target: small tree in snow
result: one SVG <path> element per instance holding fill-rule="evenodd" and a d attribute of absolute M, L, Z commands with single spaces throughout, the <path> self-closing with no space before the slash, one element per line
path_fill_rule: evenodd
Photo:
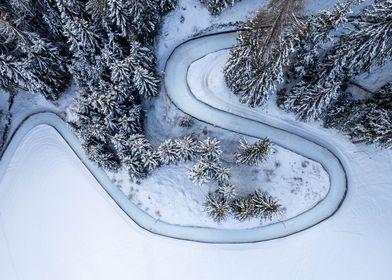
<path fill-rule="evenodd" d="M 220 223 L 221 221 L 225 220 L 230 212 L 230 206 L 227 200 L 221 195 L 219 193 L 213 192 L 214 193 L 209 193 L 207 197 L 206 196 L 206 201 L 204 205 L 205 209 L 205 210 L 210 217 L 216 222 Z"/>
<path fill-rule="evenodd" d="M 176 0 L 159 0 L 159 6 L 162 14 L 164 14 L 174 9 L 177 5 L 178 1 Z"/>
<path fill-rule="evenodd" d="M 182 117 L 181 117 L 178 122 L 179 126 L 188 128 L 191 127 L 192 127 L 193 123 L 193 118 L 191 116 L 187 115 Z"/>
<path fill-rule="evenodd" d="M 198 151 L 198 143 L 195 139 L 190 136 L 185 136 L 185 137 L 178 139 L 175 140 L 175 144 L 177 145 L 180 157 L 182 161 L 186 161 L 193 160 L 196 158 Z"/>
<path fill-rule="evenodd" d="M 200 0 L 200 2 L 206 6 L 209 12 L 213 15 L 218 15 L 226 8 L 234 6 L 236 2 L 242 1 L 240 0 Z"/>
<path fill-rule="evenodd" d="M 272 145 L 271 141 L 267 138 L 260 140 L 253 144 L 249 144 L 243 137 L 240 141 L 240 145 L 239 150 L 234 156 L 236 163 L 238 164 L 255 165 L 259 163 L 264 162 L 268 158 L 272 151 Z"/>
<path fill-rule="evenodd" d="M 180 152 L 178 146 L 175 141 L 176 140 L 170 139 L 169 139 L 160 144 L 158 148 L 158 154 L 162 163 L 167 165 L 170 164 L 177 164 L 180 160 L 181 159 Z"/>
<path fill-rule="evenodd" d="M 231 183 L 226 181 L 226 182 L 219 183 L 217 190 L 217 192 L 221 195 L 227 200 L 229 201 L 233 199 L 237 196 L 237 193 L 235 185 L 231 184 Z"/>
<path fill-rule="evenodd" d="M 210 170 L 209 163 L 203 160 L 199 161 L 199 163 L 198 161 L 188 173 L 188 175 L 190 179 L 193 183 L 196 183 L 201 184 L 209 182 L 212 178 L 210 174 Z"/>
<path fill-rule="evenodd" d="M 254 210 L 254 216 L 260 218 L 264 220 L 271 220 L 274 216 L 278 215 L 284 211 L 283 207 L 279 204 L 277 200 L 276 200 L 266 192 L 260 191 L 261 190 L 257 190 L 253 193 L 252 197 L 252 201 Z"/>
<path fill-rule="evenodd" d="M 240 221 L 244 221 L 249 219 L 253 217 L 254 213 L 254 206 L 251 195 L 246 195 L 248 196 L 238 197 L 232 201 L 231 208 L 232 212 L 235 218 Z"/>
<path fill-rule="evenodd" d="M 217 160 L 220 156 L 222 152 L 221 148 L 220 147 L 220 142 L 218 139 L 214 138 L 209 138 L 209 137 L 203 141 L 200 141 L 199 146 L 199 152 L 201 157 L 207 160 L 212 161 Z"/>

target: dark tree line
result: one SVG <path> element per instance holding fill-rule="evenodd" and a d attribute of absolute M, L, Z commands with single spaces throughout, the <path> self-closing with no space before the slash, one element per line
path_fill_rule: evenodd
<path fill-rule="evenodd" d="M 25 90 L 34 93 L 41 94 L 49 100 L 56 100 L 72 78 L 76 82 L 79 91 L 76 97 L 72 125 L 80 139 L 90 159 L 102 166 L 111 170 L 118 170 L 122 164 L 129 163 L 129 151 L 140 138 L 133 135 L 143 135 L 143 112 L 140 104 L 141 98 L 156 96 L 160 88 L 160 78 L 156 70 L 156 60 L 152 44 L 162 16 L 175 7 L 177 0 L 87 0 L 4 0 L 0 5 L 0 87 L 9 91 Z"/>
<path fill-rule="evenodd" d="M 333 10 L 310 16 L 303 16 L 301 6 L 303 0 L 271 0 L 269 6 L 246 24 L 244 31 L 240 32 L 236 45 L 232 50 L 225 69 L 225 77 L 228 85 L 239 98 L 241 102 L 253 106 L 263 106 L 271 94 L 278 93 L 278 106 L 287 111 L 292 112 L 302 121 L 322 119 L 330 126 L 334 123 L 330 120 L 335 113 L 336 106 L 340 108 L 343 96 L 347 99 L 346 88 L 355 76 L 381 66 L 392 58 L 392 0 L 378 0 L 355 15 L 351 14 L 351 7 L 359 1 L 351 0 L 336 4 Z M 380 141 L 378 135 L 369 128 L 373 126 L 369 117 L 361 121 L 368 122 L 361 130 L 356 131 L 357 136 L 362 133 L 367 143 L 378 143 L 385 147 L 392 147 L 389 141 Z M 348 107 L 347 118 L 353 118 L 349 123 L 354 124 L 358 112 Z M 373 104 L 375 99 L 381 98 L 378 92 L 367 101 Z M 377 124 L 388 130 L 387 116 L 385 121 Z M 391 105 L 383 110 L 392 110 Z M 382 137 L 390 137 L 389 133 Z M 382 118 L 375 115 L 374 118 Z"/>

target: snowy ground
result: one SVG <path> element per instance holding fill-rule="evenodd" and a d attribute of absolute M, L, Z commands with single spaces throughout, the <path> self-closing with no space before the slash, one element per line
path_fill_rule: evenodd
<path fill-rule="evenodd" d="M 389 175 L 392 165 L 392 153 L 388 151 L 378 151 L 371 147 L 355 146 L 344 140 L 333 139 L 345 152 L 351 162 L 350 169 L 351 179 L 348 195 L 340 210 L 331 218 L 318 225 L 300 233 L 281 239 L 253 244 L 235 245 L 211 245 L 175 240 L 148 233 L 131 221 L 104 191 L 57 132 L 47 126 L 38 126 L 30 132 L 17 148 L 0 183 L 0 279 L 49 280 L 55 279 L 74 280 L 124 279 L 129 278 L 144 280 L 186 279 L 190 280 L 243 279 L 291 279 L 312 280 L 349 279 L 366 280 L 371 279 L 390 280 L 392 249 L 391 233 L 392 229 L 392 179 Z"/>

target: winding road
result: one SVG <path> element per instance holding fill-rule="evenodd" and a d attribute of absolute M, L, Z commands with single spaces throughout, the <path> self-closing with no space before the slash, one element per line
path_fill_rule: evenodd
<path fill-rule="evenodd" d="M 220 230 L 218 235 L 212 235 L 208 233 L 209 229 L 201 229 L 198 235 L 198 240 L 217 243 L 256 242 L 282 237 L 295 233 L 315 225 L 331 216 L 340 206 L 345 196 L 347 188 L 347 182 L 346 173 L 340 158 L 341 152 L 327 141 L 318 135 L 310 133 L 289 123 L 274 119 L 271 121 L 267 116 L 255 118 L 247 117 L 237 108 L 222 104 L 219 99 L 213 97 L 200 99 L 197 92 L 193 92 L 188 83 L 188 73 L 191 65 L 207 55 L 218 51 L 231 48 L 235 42 L 237 33 L 232 31 L 216 34 L 206 35 L 188 40 L 177 47 L 168 59 L 165 69 L 165 85 L 168 96 L 179 109 L 195 118 L 219 127 L 242 134 L 258 138 L 268 137 L 276 144 L 315 161 L 321 163 L 330 176 L 330 190 L 326 197 L 311 209 L 291 219 L 266 226 L 245 231 L 229 230 Z M 208 92 L 208 87 L 204 87 L 200 89 Z"/>

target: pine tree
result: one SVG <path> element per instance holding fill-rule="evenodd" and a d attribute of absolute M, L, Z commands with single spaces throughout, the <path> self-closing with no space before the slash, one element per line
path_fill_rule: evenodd
<path fill-rule="evenodd" d="M 215 192 L 210 192 L 206 198 L 206 201 L 204 205 L 206 213 L 211 217 L 214 221 L 219 223 L 225 220 L 230 212 L 230 206 L 227 200 L 221 195 Z"/>
<path fill-rule="evenodd" d="M 154 150 L 150 142 L 141 134 L 134 134 L 128 139 L 127 139 L 123 149 L 120 152 L 120 158 L 125 168 L 128 170 L 131 177 L 138 179 L 146 177 L 149 171 L 158 167 L 160 162 L 159 161 L 159 156 Z"/>
<path fill-rule="evenodd" d="M 218 163 L 218 165 L 217 166 L 213 165 L 214 169 L 213 179 L 215 179 L 221 184 L 228 182 L 231 177 L 231 173 L 230 168 L 229 168 L 222 166 L 222 163 Z"/>
<path fill-rule="evenodd" d="M 369 98 L 361 100 L 353 100 L 350 96 L 346 95 L 338 99 L 334 106 L 331 106 L 327 112 L 325 120 L 325 125 L 328 127 L 332 127 L 337 128 L 347 133 L 351 137 L 354 142 L 363 142 L 369 144 L 375 144 L 384 148 L 392 148 L 392 91 L 392 82 L 386 85 L 379 91 Z"/>
<path fill-rule="evenodd" d="M 188 128 L 192 127 L 193 123 L 193 118 L 191 116 L 187 115 L 182 117 L 181 117 L 178 122 L 178 125 L 182 127 Z"/>
<path fill-rule="evenodd" d="M 348 21 L 347 16 L 351 11 L 350 8 L 358 0 L 350 0 L 345 3 L 338 2 L 332 11 L 327 10 L 323 11 L 318 14 L 310 16 L 306 21 L 306 30 L 305 35 L 301 38 L 300 42 L 296 47 L 294 55 L 292 68 L 290 72 L 291 79 L 299 79 L 310 80 L 313 73 L 311 73 L 315 67 L 319 57 L 323 55 L 325 45 L 333 40 L 331 32 L 336 30 Z"/>
<path fill-rule="evenodd" d="M 219 183 L 217 190 L 217 194 L 218 193 L 224 197 L 227 201 L 229 201 L 233 199 L 237 196 L 237 193 L 235 185 L 231 184 L 232 183 L 225 181 L 227 182 Z"/>
<path fill-rule="evenodd" d="M 245 103 L 252 107 L 263 105 L 266 101 L 271 93 L 275 91 L 277 84 L 284 82 L 284 68 L 289 65 L 289 56 L 293 51 L 295 46 L 303 35 L 305 26 L 301 19 L 302 15 L 302 0 L 272 0 L 266 10 L 261 10 L 256 17 L 245 24 L 245 30 L 240 32 L 236 45 L 230 52 L 229 58 L 224 70 L 225 78 L 228 85 L 240 99 L 241 103 Z"/>
<path fill-rule="evenodd" d="M 242 196 L 235 199 L 233 201 L 231 205 L 231 210 L 234 216 L 237 220 L 242 221 L 242 222 L 251 218 L 254 216 L 254 206 L 251 195 L 246 195 L 248 196 Z"/>
<path fill-rule="evenodd" d="M 254 216 L 259 218 L 263 220 L 269 220 L 271 221 L 273 217 L 280 214 L 284 211 L 283 207 L 279 204 L 277 200 L 276 200 L 266 192 L 264 192 L 260 190 L 257 190 L 253 193 L 252 198 L 252 202 L 254 206 Z"/>
<path fill-rule="evenodd" d="M 181 160 L 180 151 L 178 145 L 177 145 L 175 140 L 171 139 L 168 139 L 161 143 L 159 147 L 158 148 L 158 154 L 162 163 L 167 165 L 172 164 L 176 164 Z"/>
<path fill-rule="evenodd" d="M 174 9 L 177 5 L 178 1 L 176 0 L 155 0 L 158 1 L 161 13 L 161 14 L 165 14 Z"/>
<path fill-rule="evenodd" d="M 330 49 L 325 57 L 317 63 L 317 67 L 309 73 L 312 77 L 311 81 L 306 81 L 301 83 L 292 89 L 288 97 L 282 97 L 280 103 L 287 103 L 283 107 L 293 111 L 300 119 L 307 120 L 317 119 L 322 117 L 328 106 L 336 101 L 343 92 L 348 81 L 354 76 L 364 72 L 370 71 L 372 67 L 382 65 L 392 57 L 392 42 L 390 39 L 392 32 L 392 27 L 390 14 L 392 13 L 392 1 L 388 0 L 384 1 L 378 1 L 370 7 L 357 19 L 350 21 L 350 23 L 355 29 L 348 33 L 341 36 L 339 42 Z"/>
<path fill-rule="evenodd" d="M 142 1 L 136 0 L 130 0 L 128 6 L 129 4 L 129 18 L 132 25 L 133 32 L 139 36 L 139 38 L 147 41 L 151 39 L 155 33 L 158 28 L 159 24 L 161 9 L 159 4 L 154 0 L 146 0 Z"/>
<path fill-rule="evenodd" d="M 220 142 L 218 139 L 214 138 L 209 138 L 208 136 L 208 138 L 204 140 L 199 142 L 199 152 L 202 158 L 207 160 L 209 161 L 213 161 L 217 160 L 220 156 L 222 152 L 222 151 L 220 147 Z"/>
<path fill-rule="evenodd" d="M 193 160 L 196 158 L 198 150 L 198 142 L 190 136 L 185 136 L 185 137 L 178 139 L 175 140 L 175 143 L 178 149 L 179 154 L 181 161 L 188 161 Z"/>
<path fill-rule="evenodd" d="M 238 2 L 242 0 L 200 0 L 201 3 L 205 5 L 210 13 L 210 14 L 214 15 L 218 15 L 226 8 L 234 6 L 237 2 Z"/>
<path fill-rule="evenodd" d="M 16 90 L 20 89 L 35 93 L 39 93 L 50 100 L 56 100 L 65 87 L 69 76 L 66 68 L 64 58 L 61 54 L 61 49 L 54 44 L 56 39 L 49 30 L 49 26 L 45 24 L 41 24 L 37 25 L 35 18 L 42 15 L 40 10 L 29 1 L 15 0 L 11 1 L 4 1 L 0 8 L 0 38 L 3 39 L 0 45 L 0 72 L 2 76 L 0 79 L 0 85 L 6 90 Z"/>
<path fill-rule="evenodd" d="M 188 173 L 188 175 L 192 182 L 195 183 L 202 184 L 210 182 L 214 177 L 214 167 L 215 163 L 208 162 L 207 160 L 199 160 Z"/>
<path fill-rule="evenodd" d="M 253 144 L 249 144 L 243 137 L 240 141 L 240 146 L 238 152 L 233 155 L 237 164 L 255 165 L 265 161 L 268 158 L 272 151 L 272 145 L 271 141 L 267 138 L 260 140 Z"/>

